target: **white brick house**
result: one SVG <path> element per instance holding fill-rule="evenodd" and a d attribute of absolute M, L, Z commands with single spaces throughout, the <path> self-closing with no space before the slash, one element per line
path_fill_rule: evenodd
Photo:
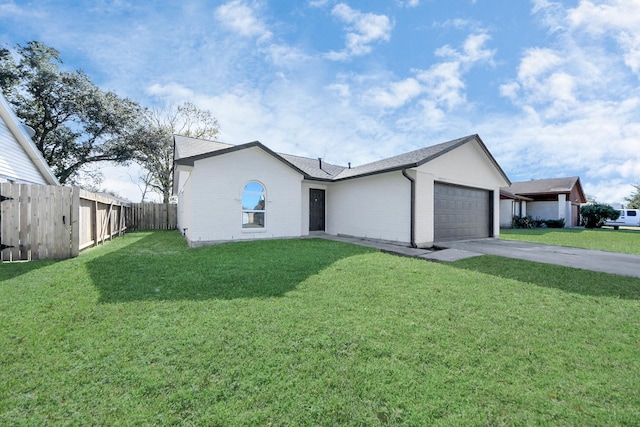
<path fill-rule="evenodd" d="M 175 164 L 174 195 L 178 195 L 178 227 L 192 246 L 227 241 L 306 236 L 315 231 L 389 241 L 419 247 L 429 247 L 440 241 L 497 236 L 499 232 L 499 189 L 511 183 L 477 134 L 356 167 L 337 166 L 314 159 L 276 153 L 259 142 L 233 145 L 175 135 Z"/>

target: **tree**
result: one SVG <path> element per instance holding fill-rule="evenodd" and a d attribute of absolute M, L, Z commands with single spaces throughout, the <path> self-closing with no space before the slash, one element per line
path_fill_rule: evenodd
<path fill-rule="evenodd" d="M 607 219 L 615 220 L 619 218 L 620 212 L 609 205 L 595 203 L 593 204 L 583 205 L 580 209 L 580 213 L 582 217 L 582 224 L 587 228 L 600 228 Z"/>
<path fill-rule="evenodd" d="M 140 177 L 145 185 L 162 196 L 164 203 L 168 203 L 172 191 L 173 181 L 173 135 L 177 134 L 197 138 L 215 138 L 219 132 L 219 126 L 218 122 L 209 111 L 198 109 L 193 103 L 185 102 L 177 106 L 168 105 L 161 109 L 148 110 L 146 116 L 147 126 L 137 137 L 140 141 L 136 144 L 141 147 L 137 160 L 145 169 Z"/>
<path fill-rule="evenodd" d="M 35 40 L 23 45 L 17 45 L 12 50 L 5 48 L 0 49 L 0 87 L 20 118 L 35 130 L 34 143 L 41 152 L 61 183 L 73 183 L 84 166 L 106 161 L 123 163 L 132 159 L 137 149 L 132 136 L 138 134 L 142 125 L 143 109 L 135 102 L 118 96 L 114 93 L 101 90 L 80 70 L 71 72 L 60 70 L 62 62 L 58 51 Z"/>
<path fill-rule="evenodd" d="M 632 209 L 640 209 L 640 184 L 636 184 L 632 186 L 634 186 L 636 190 L 634 195 L 633 193 L 629 198 L 625 198 L 625 201 L 627 201 L 627 208 Z"/>

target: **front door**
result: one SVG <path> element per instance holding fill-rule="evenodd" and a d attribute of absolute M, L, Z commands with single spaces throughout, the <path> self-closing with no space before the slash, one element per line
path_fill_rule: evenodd
<path fill-rule="evenodd" d="M 309 209 L 309 231 L 325 231 L 325 190 L 319 189 L 310 189 L 310 193 L 309 198 L 310 202 Z"/>

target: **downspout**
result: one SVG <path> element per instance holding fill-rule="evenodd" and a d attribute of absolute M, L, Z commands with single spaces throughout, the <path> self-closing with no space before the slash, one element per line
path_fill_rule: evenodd
<path fill-rule="evenodd" d="M 407 169 L 402 169 L 402 175 L 410 181 L 411 188 L 410 205 L 410 245 L 413 249 L 417 247 L 415 240 L 415 179 L 407 174 Z"/>

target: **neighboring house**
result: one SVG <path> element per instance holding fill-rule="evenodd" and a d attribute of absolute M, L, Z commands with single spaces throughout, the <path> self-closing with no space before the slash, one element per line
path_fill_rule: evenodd
<path fill-rule="evenodd" d="M 342 235 L 395 242 L 416 247 L 432 247 L 437 242 L 455 239 L 490 237 L 499 235 L 499 189 L 511 183 L 477 134 L 356 167 L 332 165 L 321 160 L 276 153 L 259 142 L 233 145 L 175 135 L 175 170 L 173 194 L 178 196 L 178 227 L 192 246 L 225 241 L 304 236 L 320 231 L 333 235 Z"/>
<path fill-rule="evenodd" d="M 501 188 L 500 215 L 500 225 L 506 227 L 510 227 L 513 216 L 530 216 L 535 219 L 553 220 L 564 219 L 566 228 L 579 225 L 579 206 L 587 202 L 579 177 L 572 177 L 536 180 L 512 183 L 510 187 Z"/>
<path fill-rule="evenodd" d="M 24 126 L 15 115 L 4 96 L 0 92 L 0 182 L 7 182 L 41 184 L 59 185 L 59 182 L 32 141 Z"/>

